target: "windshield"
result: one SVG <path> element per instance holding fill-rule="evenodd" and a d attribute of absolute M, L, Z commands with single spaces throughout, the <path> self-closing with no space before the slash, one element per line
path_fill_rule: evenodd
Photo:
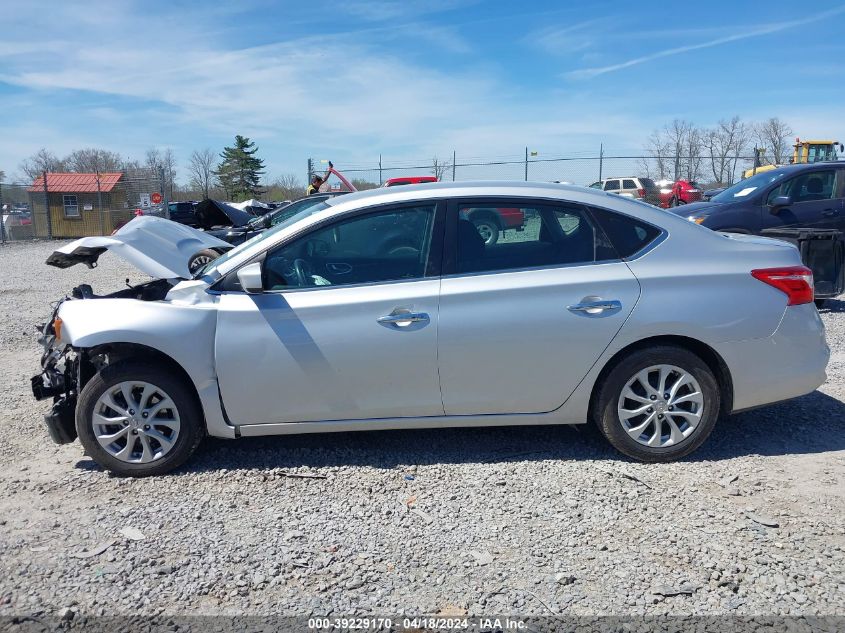
<path fill-rule="evenodd" d="M 712 202 L 732 202 L 745 199 L 756 191 L 768 185 L 778 181 L 786 176 L 786 172 L 774 170 L 760 173 L 738 182 L 711 198 Z"/>
<path fill-rule="evenodd" d="M 194 279 L 207 275 L 218 266 L 251 246 L 268 238 L 307 217 L 329 207 L 325 200 L 316 201 L 312 200 L 303 200 L 309 204 L 300 207 L 299 213 L 295 212 L 276 224 L 274 219 L 274 226 L 262 232 L 225 253 L 199 269 L 194 275 Z M 281 211 L 287 211 L 297 203 L 293 203 Z"/>

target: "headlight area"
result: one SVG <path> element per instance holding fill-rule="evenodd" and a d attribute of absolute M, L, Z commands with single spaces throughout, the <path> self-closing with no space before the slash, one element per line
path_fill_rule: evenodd
<path fill-rule="evenodd" d="M 57 314 L 61 302 L 55 307 L 51 320 L 39 327 L 40 332 L 39 341 L 45 349 L 41 359 L 42 372 L 31 378 L 31 386 L 34 397 L 39 400 L 53 398 L 53 408 L 44 418 L 53 442 L 60 444 L 73 442 L 77 436 L 75 425 L 75 409 L 80 379 L 80 355 L 73 348 L 62 341 L 62 321 Z"/>

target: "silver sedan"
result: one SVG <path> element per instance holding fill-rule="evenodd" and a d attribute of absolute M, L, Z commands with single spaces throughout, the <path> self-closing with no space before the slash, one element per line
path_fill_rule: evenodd
<path fill-rule="evenodd" d="M 54 400 L 46 424 L 57 443 L 80 439 L 88 454 L 108 470 L 131 475 L 161 474 L 185 462 L 206 434 L 223 437 L 434 427 L 593 423 L 621 453 L 650 463 L 681 458 L 701 446 L 722 416 L 811 392 L 824 382 L 829 351 L 813 300 L 812 277 L 792 245 L 764 238 L 716 233 L 651 206 L 586 188 L 549 184 L 480 182 L 449 183 L 376 190 L 320 201 L 235 249 L 208 235 L 160 218 L 138 217 L 110 238 L 83 238 L 55 252 L 47 262 L 53 265 L 93 264 L 108 249 L 159 279 L 109 296 L 96 296 L 88 285 L 76 288 L 43 328 L 45 351 L 41 372 L 32 379 L 35 396 Z M 220 256 L 191 278 L 187 263 L 199 251 Z M 492 226 L 499 236 L 481 235 Z"/>

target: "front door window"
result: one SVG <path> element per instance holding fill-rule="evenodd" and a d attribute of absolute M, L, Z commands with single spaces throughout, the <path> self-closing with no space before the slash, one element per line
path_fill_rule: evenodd
<path fill-rule="evenodd" d="M 430 255 L 435 209 L 433 204 L 372 213 L 347 219 L 314 231 L 268 254 L 264 267 L 264 287 L 268 290 L 288 290 L 314 286 L 336 286 L 419 279 L 425 276 Z"/>

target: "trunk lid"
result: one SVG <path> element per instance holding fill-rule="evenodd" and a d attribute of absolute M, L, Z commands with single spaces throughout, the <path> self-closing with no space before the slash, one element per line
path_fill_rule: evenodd
<path fill-rule="evenodd" d="M 101 254 L 110 251 L 153 278 L 170 279 L 176 278 L 191 279 L 188 263 L 193 256 L 201 250 L 211 248 L 226 250 L 232 248 L 231 244 L 198 230 L 176 222 L 152 216 L 140 216 L 130 221 L 111 236 L 95 236 L 78 239 L 56 250 L 45 263 L 63 269 L 81 263 L 91 268 L 95 267 Z"/>

